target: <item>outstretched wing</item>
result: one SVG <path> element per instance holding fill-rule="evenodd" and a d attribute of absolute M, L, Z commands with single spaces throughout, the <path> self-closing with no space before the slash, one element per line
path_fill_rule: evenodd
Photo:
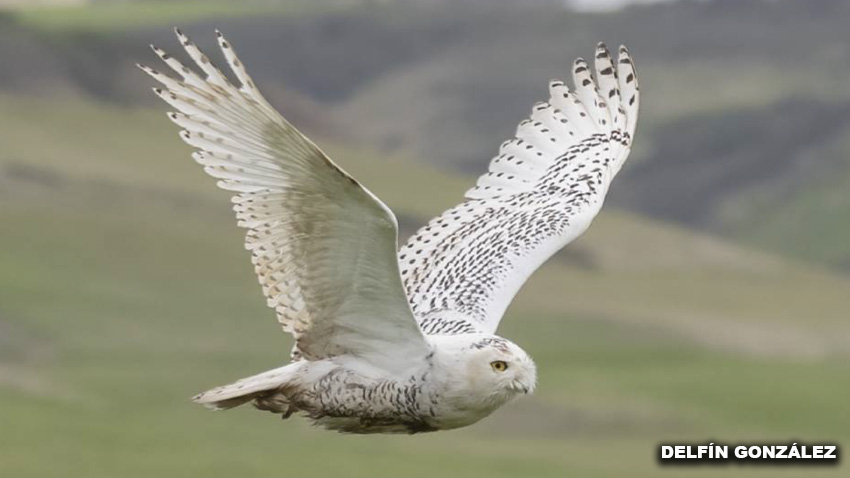
<path fill-rule="evenodd" d="M 402 277 L 411 306 L 426 334 L 450 334 L 495 331 L 505 310 L 526 279 L 553 254 L 584 232 L 601 207 L 611 181 L 629 154 L 638 112 L 638 87 L 633 65 L 627 50 L 621 46 L 616 64 L 605 46 L 599 43 L 595 56 L 595 81 L 586 62 L 579 58 L 573 65 L 574 90 L 570 91 L 563 81 L 551 81 L 549 102 L 535 104 L 530 118 L 520 123 L 515 138 L 502 144 L 498 155 L 491 161 L 488 172 L 479 178 L 476 186 L 467 192 L 465 201 L 432 220 L 415 234 L 399 252 Z"/>
<path fill-rule="evenodd" d="M 428 346 L 414 319 L 402 287 L 396 255 L 397 227 L 396 217 L 381 201 L 335 164 L 320 149 L 285 120 L 265 101 L 229 44 L 217 31 L 219 45 L 241 87 L 233 85 L 185 35 L 177 31 L 178 39 L 204 75 L 197 74 L 164 51 L 153 47 L 160 58 L 180 76 L 177 80 L 141 65 L 142 69 L 166 87 L 154 91 L 177 111 L 168 115 L 182 129 L 181 138 L 198 150 L 192 155 L 208 174 L 218 179 L 218 187 L 234 192 L 232 199 L 239 225 L 247 230 L 246 243 L 269 306 L 275 310 L 283 329 L 295 336 L 297 351 L 309 360 L 344 354 L 357 354 L 387 368 L 404 368 L 406 358 L 424 357 Z"/>

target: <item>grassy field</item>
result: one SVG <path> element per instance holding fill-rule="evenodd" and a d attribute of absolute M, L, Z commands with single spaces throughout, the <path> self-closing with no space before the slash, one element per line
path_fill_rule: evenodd
<path fill-rule="evenodd" d="M 0 97 L 0 104 L 0 335 L 0 476 L 30 477 L 269 476 L 536 476 L 659 476 L 654 447 L 661 441 L 688 440 L 756 441 L 796 440 L 849 442 L 850 434 L 848 355 L 850 343 L 848 280 L 634 216 L 606 210 L 584 238 L 544 268 L 521 293 L 500 330 L 535 356 L 540 370 L 540 391 L 473 427 L 453 432 L 409 437 L 349 437 L 312 429 L 300 418 L 285 422 L 250 409 L 214 414 L 190 403 L 188 397 L 202 389 L 277 365 L 287 358 L 290 342 L 264 306 L 225 196 L 197 169 L 162 112 L 70 102 L 61 103 Z M 386 159 L 333 144 L 329 153 L 404 216 L 422 221 L 454 202 L 469 182 L 400 158 Z M 731 467 L 722 470 L 736 476 L 838 476 L 842 469 Z M 683 468 L 675 476 L 716 476 L 718 469 Z"/>

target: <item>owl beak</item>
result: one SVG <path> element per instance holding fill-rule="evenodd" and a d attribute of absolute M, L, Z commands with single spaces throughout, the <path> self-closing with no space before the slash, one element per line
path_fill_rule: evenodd
<path fill-rule="evenodd" d="M 523 394 L 527 394 L 531 391 L 531 387 L 519 380 L 515 380 L 511 382 L 510 388 L 517 392 L 522 392 Z"/>

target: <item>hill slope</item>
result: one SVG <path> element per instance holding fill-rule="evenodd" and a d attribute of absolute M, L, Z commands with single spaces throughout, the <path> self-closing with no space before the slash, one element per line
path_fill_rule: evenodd
<path fill-rule="evenodd" d="M 174 2 L 103 5 L 68 12 L 35 10 L 0 18 L 0 56 L 5 66 L 0 75 L 0 89 L 63 97 L 69 94 L 93 95 L 120 104 L 153 104 L 144 80 L 133 67 L 135 61 L 150 61 L 149 42 L 174 47 L 168 23 L 183 23 L 203 47 L 213 48 L 212 28 L 219 27 L 227 33 L 267 94 L 301 124 L 310 124 L 321 110 L 324 126 L 349 143 L 420 159 L 449 171 L 480 171 L 536 100 L 544 99 L 547 80 L 564 76 L 573 57 L 590 54 L 596 41 L 629 44 L 638 62 L 644 98 L 636 152 L 611 198 L 612 205 L 836 267 L 850 264 L 850 207 L 844 193 L 850 173 L 845 137 L 850 129 L 850 97 L 844 79 L 850 75 L 850 53 L 844 29 L 850 20 L 850 4 L 841 0 L 811 2 L 767 0 L 684 2 L 630 8 L 611 14 L 574 13 L 540 1 L 533 9 L 489 2 L 251 2 L 241 5 L 183 0 Z"/>

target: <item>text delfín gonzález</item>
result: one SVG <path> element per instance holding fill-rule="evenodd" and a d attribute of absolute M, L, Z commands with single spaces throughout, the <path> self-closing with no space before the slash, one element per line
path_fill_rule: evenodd
<path fill-rule="evenodd" d="M 661 463 L 678 463 L 708 461 L 752 461 L 801 462 L 819 462 L 824 464 L 837 463 L 839 458 L 839 450 L 836 444 L 805 444 L 796 442 L 785 444 L 750 444 L 728 445 L 713 442 L 705 444 L 663 444 L 659 446 L 658 458 Z"/>

